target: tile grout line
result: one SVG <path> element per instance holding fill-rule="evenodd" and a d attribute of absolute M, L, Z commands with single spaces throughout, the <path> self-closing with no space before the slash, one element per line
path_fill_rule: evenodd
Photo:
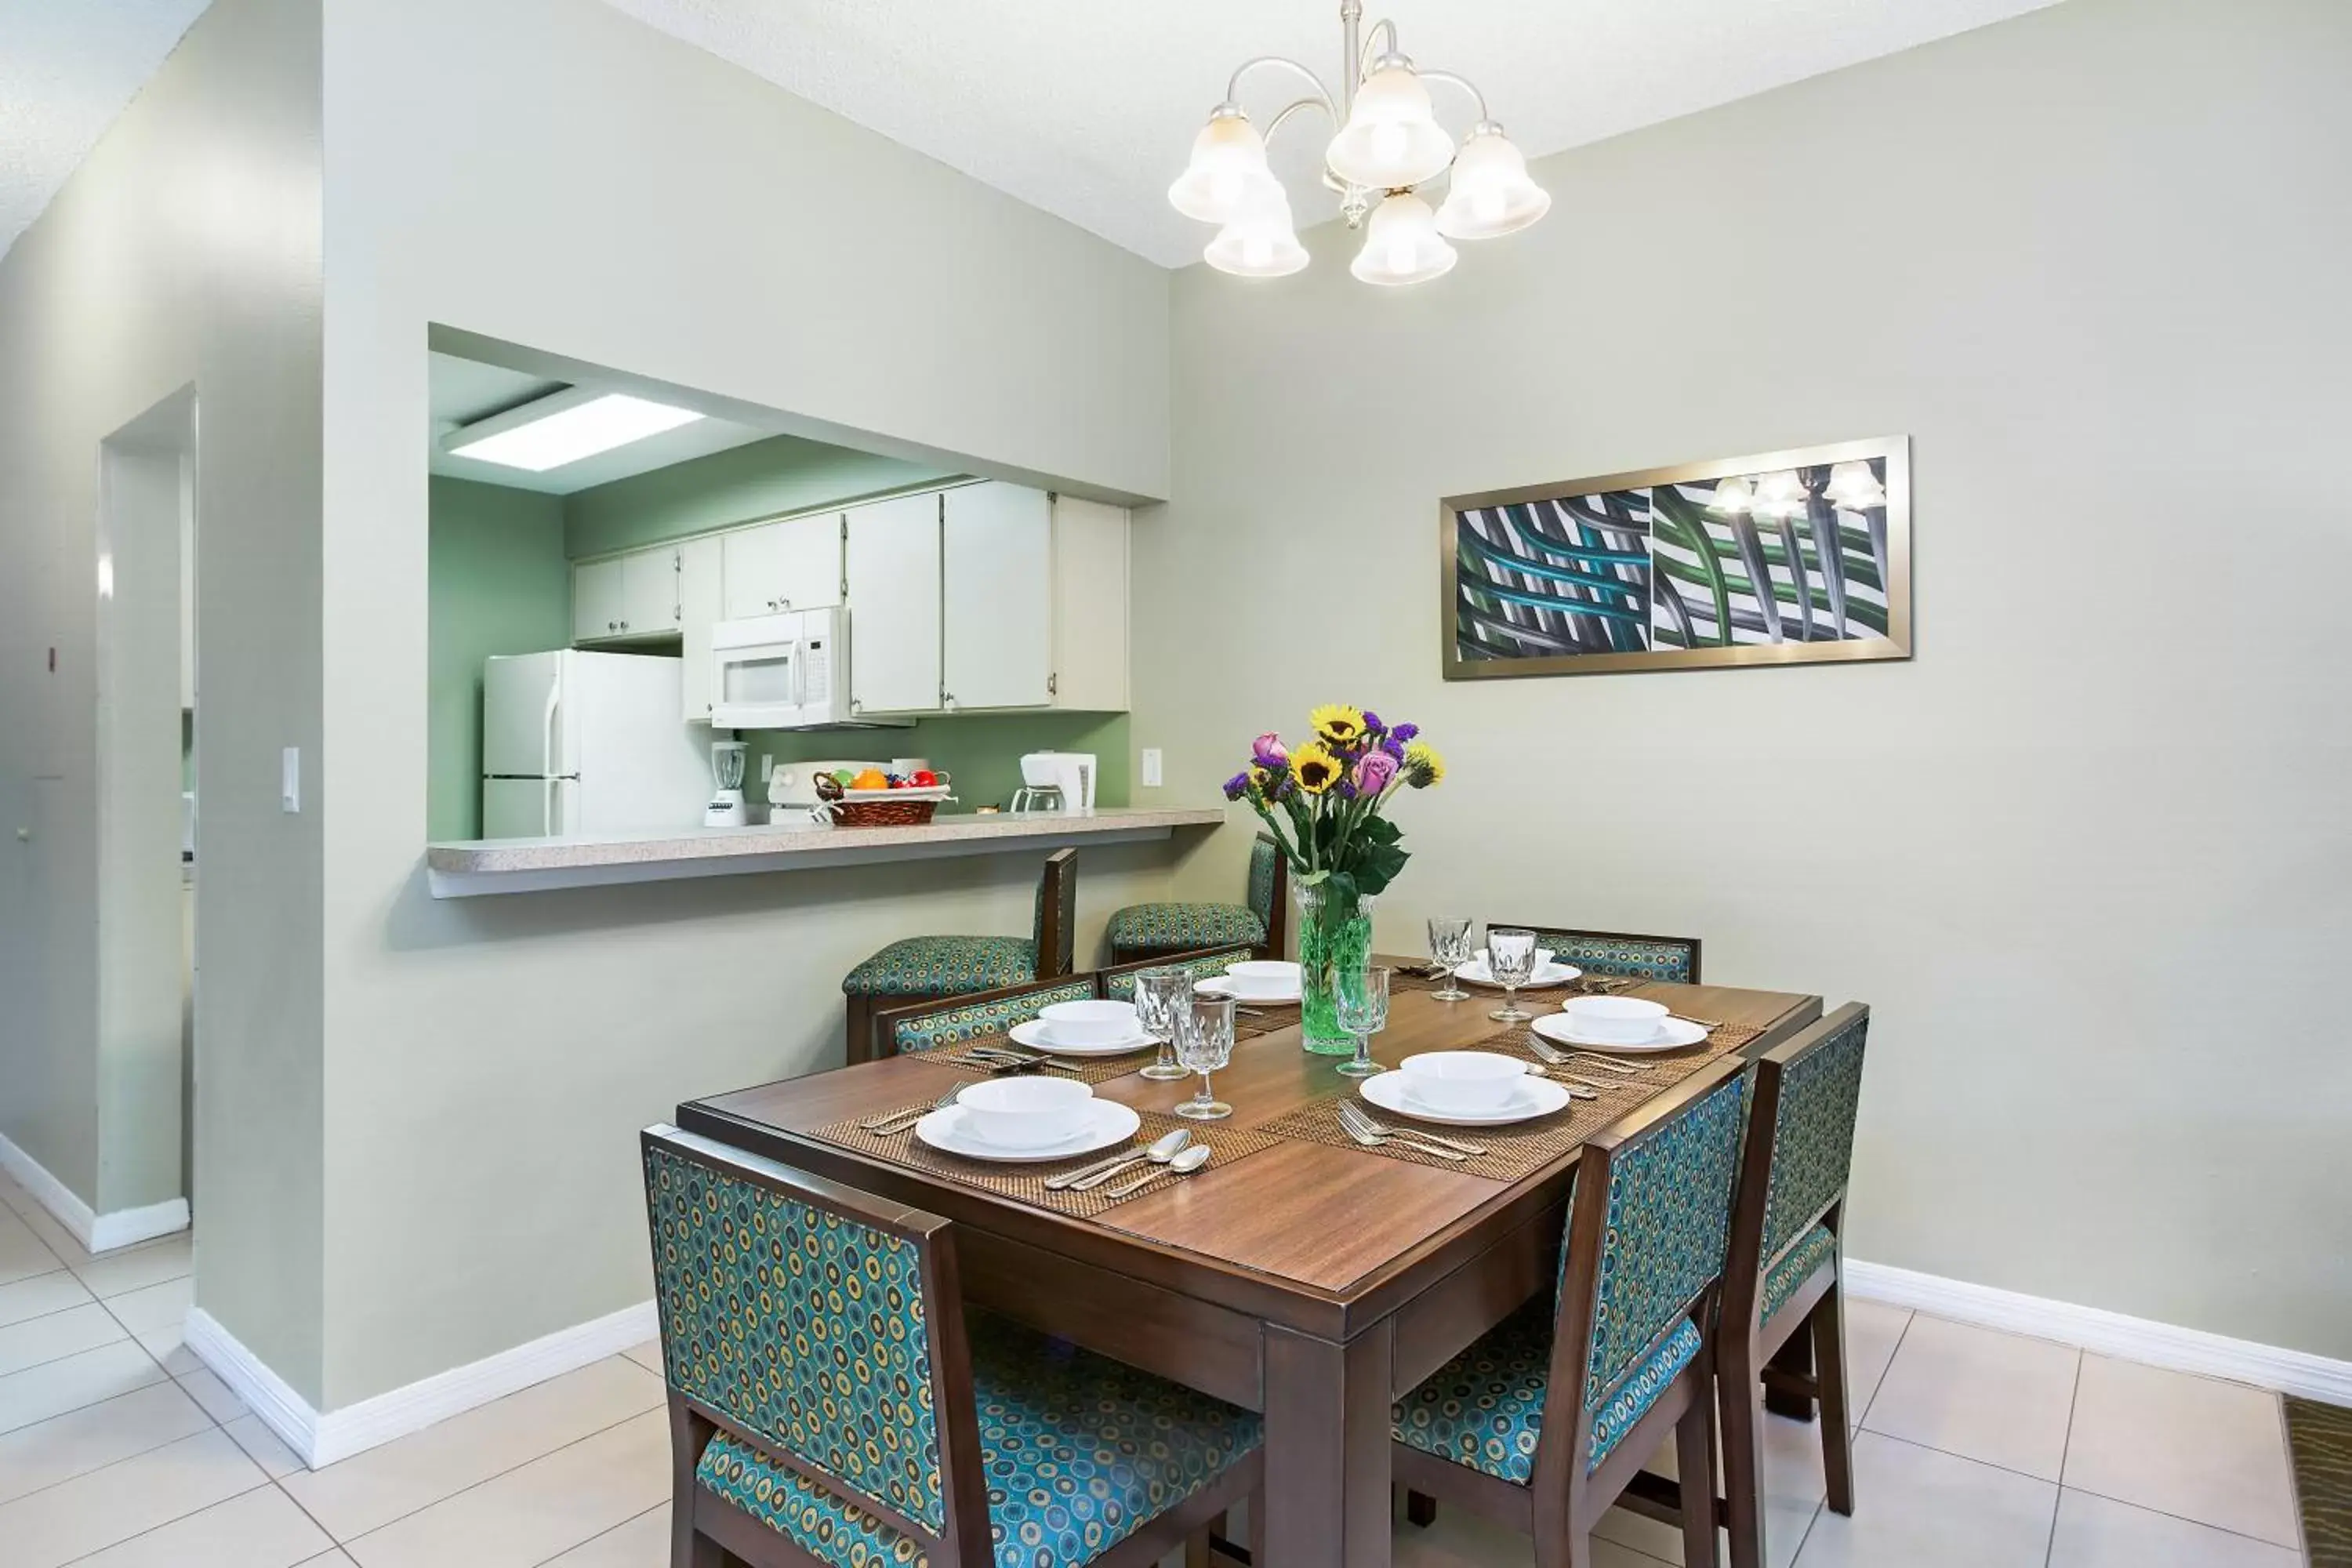
<path fill-rule="evenodd" d="M 1800 1536 L 1797 1547 L 1790 1558 L 1790 1568 L 1797 1568 L 1813 1529 L 1817 1527 L 1821 1516 L 1826 1510 L 1826 1495 L 1816 1506 L 1807 1520 L 1805 1528 Z M 1767 1555 L 1769 1559 L 1769 1538 L 1767 1543 Z"/>
<path fill-rule="evenodd" d="M 2070 1384 L 2069 1407 L 2065 1432 L 2062 1441 L 2060 1472 L 2057 1495 L 2053 1500 L 2053 1515 L 2049 1533 L 2045 1540 L 2044 1568 L 2048 1568 L 2054 1550 L 2055 1531 L 2065 1489 L 2064 1479 L 2071 1456 L 2072 1427 L 2079 1397 L 2083 1360 L 2082 1354 L 2078 1350 L 2074 1378 Z"/>
<path fill-rule="evenodd" d="M 261 1483 L 216 1500 L 191 1511 L 159 1522 L 133 1534 L 95 1548 L 90 1552 L 79 1554 L 62 1564 L 58 1568 L 72 1568 L 75 1563 L 86 1563 L 92 1558 L 182 1522 L 198 1514 L 249 1496 L 266 1488 L 269 1482 L 265 1475 Z M 183 1438 L 174 1441 L 186 1441 Z"/>
<path fill-rule="evenodd" d="M 1919 1315 L 1916 1309 L 1906 1312 L 1905 1323 L 1872 1391 L 1869 1400 L 1865 1401 L 1863 1410 L 1856 1414 L 1853 1422 L 1853 1429 L 1866 1429 L 1867 1415 L 1883 1389 L 1888 1373 L 1892 1371 L 1895 1357 L 1899 1354 L 1902 1344 L 1907 1337 L 1909 1328 L 1915 1324 Z"/>
<path fill-rule="evenodd" d="M 625 1529 L 664 1507 L 666 1503 L 656 1503 L 647 1509 L 583 1541 L 563 1548 L 535 1564 L 532 1568 L 546 1568 L 562 1557 Z"/>

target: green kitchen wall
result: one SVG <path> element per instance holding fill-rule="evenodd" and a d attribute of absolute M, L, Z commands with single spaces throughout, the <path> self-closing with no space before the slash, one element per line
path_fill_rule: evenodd
<path fill-rule="evenodd" d="M 942 811 L 969 813 L 983 805 L 1007 805 L 1020 784 L 1019 756 L 1036 750 L 1091 752 L 1097 756 L 1097 807 L 1130 805 L 1129 718 L 1126 713 L 1045 713 L 957 716 L 919 721 L 910 729 L 824 732 L 747 731 L 749 794 L 754 801 L 765 799 L 757 780 L 762 756 L 771 756 L 779 763 L 815 759 L 863 759 L 886 763 L 893 758 L 921 757 L 950 777 L 956 801 Z"/>
<path fill-rule="evenodd" d="M 780 436 L 576 492 L 562 500 L 565 554 L 575 558 L 608 553 L 767 518 L 843 502 L 960 476 L 954 473 L 786 436 Z"/>
<path fill-rule="evenodd" d="M 478 837 L 482 667 L 490 655 L 525 653 L 566 647 L 570 640 L 570 586 L 562 498 L 436 476 L 430 480 L 429 625 L 428 836 L 435 840 Z"/>

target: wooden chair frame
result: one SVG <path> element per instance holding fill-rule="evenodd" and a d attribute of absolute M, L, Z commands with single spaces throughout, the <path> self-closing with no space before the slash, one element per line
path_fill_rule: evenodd
<path fill-rule="evenodd" d="M 1773 1384 L 1777 1405 L 1794 1401 L 1802 1418 L 1811 1419 L 1815 1399 L 1819 1405 L 1828 1507 L 1843 1516 L 1853 1512 L 1852 1445 L 1843 1319 L 1843 1184 L 1823 1207 L 1799 1225 L 1790 1246 L 1819 1224 L 1839 1239 L 1832 1254 L 1765 1322 L 1756 1321 L 1764 1282 L 1775 1259 L 1762 1257 L 1777 1122 L 1786 1075 L 1793 1065 L 1869 1013 L 1865 1004 L 1848 1004 L 1758 1057 L 1724 1282 L 1717 1355 L 1726 1490 L 1721 1502 L 1729 1532 L 1731 1568 L 1760 1568 L 1764 1552 L 1760 1469 L 1765 1386 Z M 1795 1366 L 1769 1364 L 1777 1352 L 1794 1343 L 1811 1353 Z"/>
<path fill-rule="evenodd" d="M 1288 921 L 1290 868 L 1278 842 L 1270 834 L 1259 833 L 1254 842 L 1272 844 L 1275 848 L 1275 866 L 1265 941 L 1257 945 L 1257 958 L 1278 960 L 1285 956 L 1288 940 Z M 1113 968 L 1121 969 L 1189 956 L 1237 943 L 1217 943 L 1208 947 L 1139 946 L 1112 947 Z"/>
<path fill-rule="evenodd" d="M 724 1431 L 917 1541 L 936 1568 L 993 1568 L 994 1552 L 963 1305 L 950 1221 L 928 1212 L 896 1204 L 666 1125 L 641 1133 L 642 1149 L 660 1149 L 913 1244 L 917 1249 L 933 1382 L 945 1527 L 936 1533 L 801 1456 L 783 1452 L 717 1409 L 667 1386 L 673 1454 L 672 1568 L 725 1568 L 731 1558 L 759 1568 L 835 1568 L 773 1528 L 698 1482 L 695 1469 L 711 1437 Z M 1181 1545 L 1193 1551 L 1212 1522 L 1260 1488 L 1263 1472 L 1262 1448 L 1229 1468 L 1217 1480 L 1092 1561 L 1091 1568 L 1147 1568 Z"/>
<path fill-rule="evenodd" d="M 1155 952 L 1154 956 L 1107 966 L 1097 972 L 1097 993 L 1099 997 L 1110 998 L 1112 980 L 1150 969 L 1183 964 L 1193 960 L 1226 954 L 1239 955 L 1246 953 L 1255 954 L 1264 950 L 1253 944 L 1235 942 L 1188 949 L 1173 949 Z"/>
<path fill-rule="evenodd" d="M 1554 934 L 1569 937 L 1619 941 L 1655 942 L 1688 947 L 1691 953 L 1691 966 L 1687 984 L 1701 984 L 1702 944 L 1700 939 L 1690 936 L 1614 931 L 1563 927 L 1545 922 L 1503 921 L 1487 922 L 1490 928 L 1498 925 L 1535 931 L 1539 936 Z"/>
<path fill-rule="evenodd" d="M 1059 980 L 1074 973 L 1076 847 L 1063 847 L 1047 856 L 1040 875 L 1040 894 L 1045 908 L 1032 981 Z M 879 1050 L 878 1015 L 887 1010 L 902 1010 L 911 1005 L 941 1001 L 948 998 L 921 994 L 877 994 L 845 995 L 845 1062 L 854 1065 L 888 1053 Z M 1017 986 L 992 991 L 952 994 L 957 1001 L 973 1001 L 1013 992 Z"/>
<path fill-rule="evenodd" d="M 1049 978 L 1041 978 L 985 991 L 921 998 L 876 1013 L 872 1018 L 868 1057 L 861 1059 L 879 1059 L 899 1054 L 896 1043 L 896 1026 L 904 1020 L 995 1001 L 1013 999 L 1034 993 L 1057 988 L 1081 979 L 1093 979 L 1096 996 L 1104 994 L 1099 977 L 1078 974 L 1065 974 Z"/>
<path fill-rule="evenodd" d="M 1592 1415 L 1583 1398 L 1607 1228 L 1610 1179 L 1613 1161 L 1684 1108 L 1745 1071 L 1742 1060 L 1727 1057 L 1642 1107 L 1633 1116 L 1592 1136 L 1580 1148 L 1566 1240 L 1568 1257 L 1555 1325 L 1543 1423 L 1528 1484 L 1520 1486 L 1396 1441 L 1391 1446 L 1393 1479 L 1409 1491 L 1409 1518 L 1421 1524 L 1434 1517 L 1431 1500 L 1444 1498 L 1533 1537 L 1536 1568 L 1589 1568 L 1591 1528 L 1633 1483 L 1645 1459 L 1672 1428 L 1680 1476 L 1710 1479 L 1695 1495 L 1706 1499 L 1713 1490 L 1716 1404 L 1712 1384 L 1715 1308 L 1721 1279 L 1710 1280 L 1630 1363 L 1627 1375 L 1659 1347 L 1687 1315 L 1703 1335 L 1700 1350 L 1596 1468 L 1588 1470 Z M 1680 1509 L 1654 1489 L 1641 1510 L 1680 1525 L 1687 1568 L 1716 1564 L 1715 1510 Z"/>

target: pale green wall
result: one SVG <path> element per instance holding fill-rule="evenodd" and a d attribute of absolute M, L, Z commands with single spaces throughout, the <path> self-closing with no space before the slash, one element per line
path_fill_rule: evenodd
<path fill-rule="evenodd" d="M 430 482 L 428 794 L 427 834 L 433 840 L 478 837 L 482 661 L 492 655 L 530 653 L 570 645 L 570 573 L 564 552 L 564 511 L 560 497 L 436 476 Z"/>
<path fill-rule="evenodd" d="M 578 492 L 562 500 L 566 553 L 575 558 L 624 550 L 784 513 L 810 510 L 949 478 L 954 473 L 793 437 L 780 436 Z"/>

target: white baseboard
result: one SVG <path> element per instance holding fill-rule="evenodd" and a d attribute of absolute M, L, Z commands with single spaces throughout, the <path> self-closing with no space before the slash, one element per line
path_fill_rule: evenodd
<path fill-rule="evenodd" d="M 2158 1367 L 2226 1379 L 2340 1405 L 2352 1405 L 2352 1363 L 2308 1353 L 1893 1267 L 1848 1258 L 1843 1265 L 1844 1283 L 1853 1297 L 1918 1310 L 1936 1317 L 2047 1340 Z"/>
<path fill-rule="evenodd" d="M 0 1165 L 89 1251 L 96 1255 L 186 1229 L 190 1222 L 189 1205 L 184 1196 L 163 1203 L 99 1215 L 51 1173 L 4 1135 L 0 1135 Z"/>
<path fill-rule="evenodd" d="M 190 1309 L 184 1335 L 187 1346 L 313 1470 L 651 1340 L 658 1331 L 656 1306 L 649 1300 L 325 1414 L 315 1410 L 202 1309 Z"/>

